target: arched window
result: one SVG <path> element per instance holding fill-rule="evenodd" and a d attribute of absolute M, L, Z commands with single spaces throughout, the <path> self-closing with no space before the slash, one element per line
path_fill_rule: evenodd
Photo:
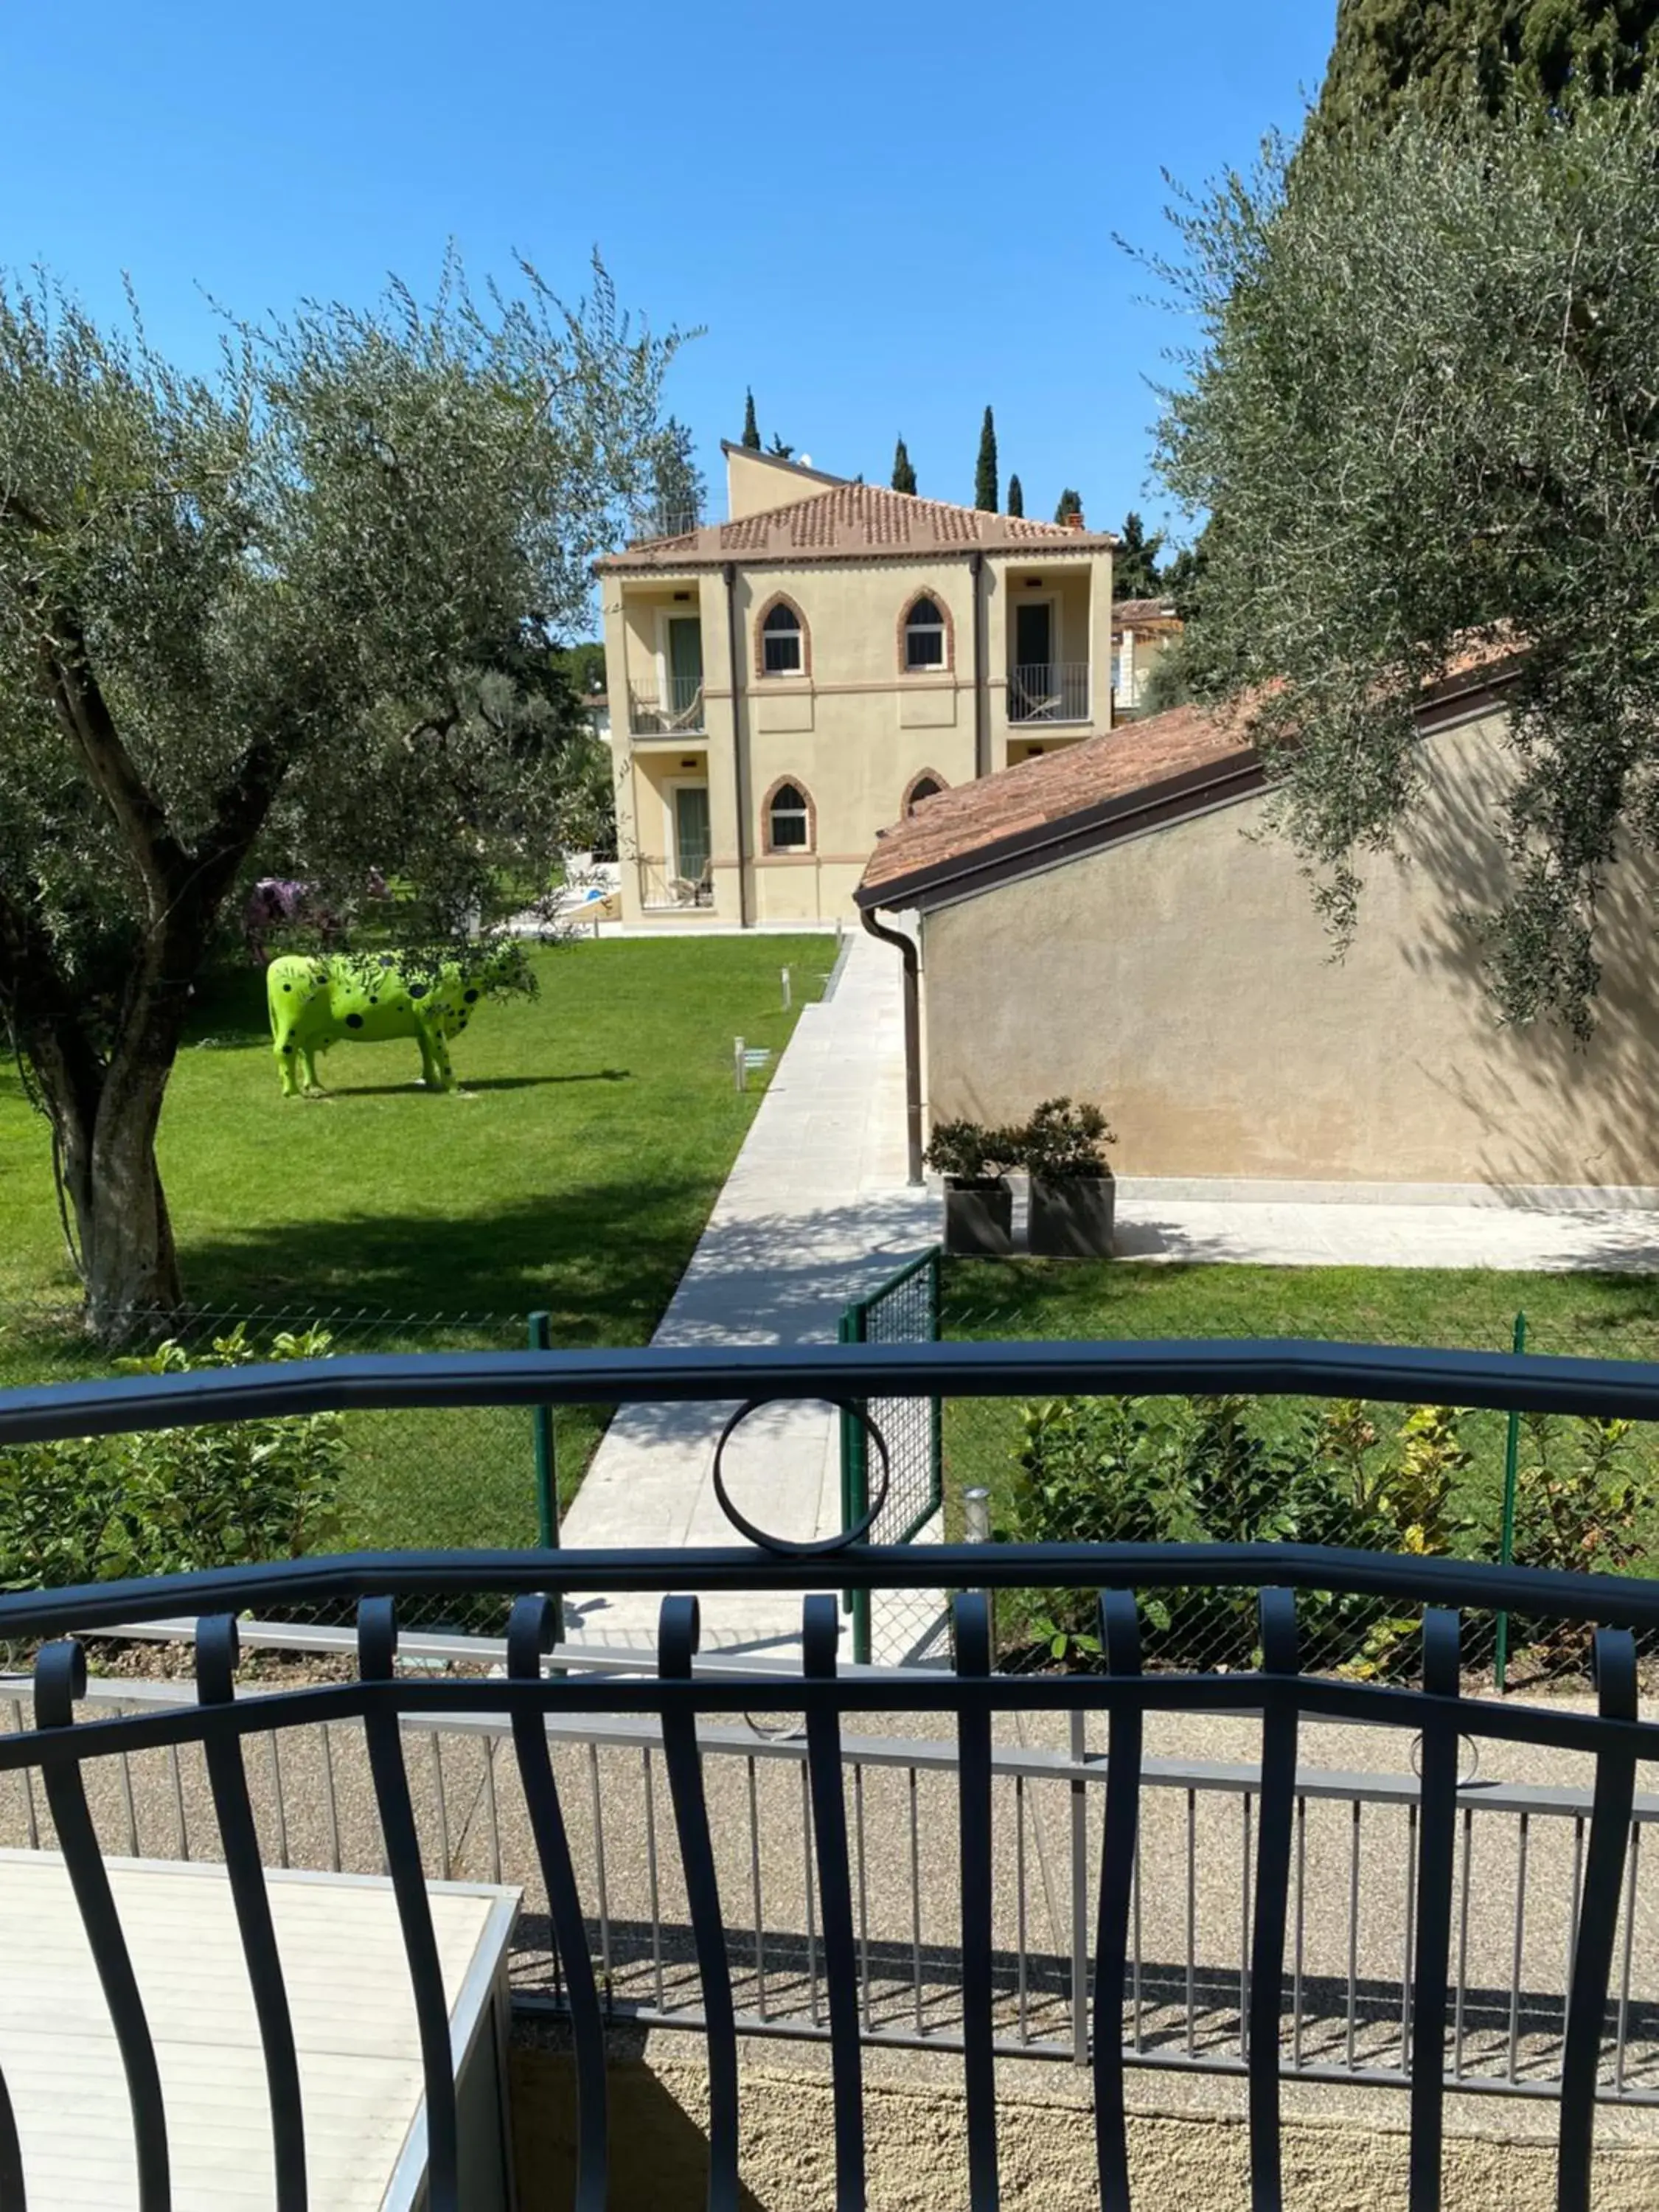
<path fill-rule="evenodd" d="M 787 779 L 775 785 L 768 794 L 763 811 L 766 849 L 769 853 L 801 853 L 811 850 L 813 841 L 813 811 L 810 799 L 802 787 Z"/>
<path fill-rule="evenodd" d="M 948 787 L 942 778 L 930 769 L 918 775 L 907 787 L 902 802 L 902 812 L 907 816 L 913 812 L 921 801 L 933 796 Z"/>
<path fill-rule="evenodd" d="M 805 632 L 799 611 L 791 602 L 780 599 L 768 610 L 762 620 L 760 673 L 764 676 L 799 674 L 805 671 Z"/>
<path fill-rule="evenodd" d="M 913 601 L 905 616 L 903 629 L 903 666 L 907 672 L 943 669 L 948 665 L 948 625 L 938 601 L 925 594 Z"/>

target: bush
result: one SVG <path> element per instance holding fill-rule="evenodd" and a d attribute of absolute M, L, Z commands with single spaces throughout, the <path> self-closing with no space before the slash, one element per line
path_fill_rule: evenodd
<path fill-rule="evenodd" d="M 244 1565 L 299 1555 L 326 1541 L 335 1530 L 345 1457 L 344 1419 L 330 1413 L 34 1444 L 0 1450 L 0 1586 L 14 1589 Z M 252 1346 L 240 1326 L 194 1359 L 171 1340 L 151 1354 L 118 1362 L 124 1372 L 163 1374 L 324 1356 L 331 1344 L 325 1331 L 278 1334 L 269 1352 Z"/>
<path fill-rule="evenodd" d="M 995 1128 L 964 1118 L 935 1124 L 925 1157 L 927 1164 L 955 1182 L 971 1187 L 994 1183 L 1020 1158 L 1020 1132 Z"/>
<path fill-rule="evenodd" d="M 1103 1177 L 1111 1173 L 1103 1147 L 1117 1141 L 1101 1109 L 1091 1103 L 1075 1105 L 1064 1095 L 1042 1103 L 1023 1131 L 1018 1132 L 1020 1159 L 1031 1176 L 1043 1181 Z"/>
<path fill-rule="evenodd" d="M 1056 1401 L 1027 1407 L 1009 1533 L 1019 1542 L 1263 1543 L 1278 1541 L 1391 1551 L 1444 1551 L 1461 1526 L 1450 1510 L 1455 1477 L 1467 1463 L 1455 1414 L 1433 1407 L 1413 1407 L 1385 1444 L 1358 1404 L 1303 1408 L 1238 1396 L 1180 1400 L 1129 1397 Z M 1255 1658 L 1257 1618 L 1255 1590 L 1186 1587 L 1146 1593 L 1141 1607 L 1148 1659 L 1179 1668 L 1246 1667 Z M 1298 1597 L 1304 1663 L 1376 1674 L 1407 1672 L 1417 1660 L 1417 1622 L 1382 1619 L 1371 1598 L 1304 1591 Z M 1054 1658 L 1094 1656 L 1093 1600 L 1085 1592 L 1035 1593 L 1035 1630 Z"/>

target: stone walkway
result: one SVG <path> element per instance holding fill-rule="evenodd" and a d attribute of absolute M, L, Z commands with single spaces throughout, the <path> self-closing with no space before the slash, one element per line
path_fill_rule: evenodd
<path fill-rule="evenodd" d="M 842 1310 L 934 1241 L 938 1200 L 906 1184 L 900 963 L 893 951 L 860 932 L 851 936 L 830 996 L 805 1007 L 699 1245 L 653 1341 L 672 1346 L 834 1342 Z M 627 1407 L 611 1424 L 562 1528 L 572 1547 L 714 1546 L 738 1540 L 713 1492 L 714 1448 L 732 1407 Z M 841 1526 L 837 1418 L 830 1409 L 808 1405 L 757 1413 L 731 1446 L 725 1468 L 733 1502 L 756 1523 L 796 1540 L 830 1534 Z M 759 1650 L 793 1643 L 799 1632 L 799 1600 L 736 1596 L 703 1605 L 703 1646 Z M 571 1598 L 567 1616 L 572 1638 L 633 1646 L 654 1643 L 658 1598 Z"/>

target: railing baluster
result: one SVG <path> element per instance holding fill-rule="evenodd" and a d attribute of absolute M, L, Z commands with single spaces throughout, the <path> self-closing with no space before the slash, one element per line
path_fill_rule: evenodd
<path fill-rule="evenodd" d="M 815 1888 L 809 1782 L 805 1765 L 802 1764 L 799 1769 L 802 1808 L 802 1835 L 809 2011 L 811 2026 L 816 2028 L 819 2024 L 819 2002 Z"/>
<path fill-rule="evenodd" d="M 708 2212 L 738 2212 L 738 2103 L 734 2008 L 695 1713 L 690 1707 L 665 1708 L 661 1722 L 663 1749 L 681 1855 L 695 1950 L 701 1979 L 706 2027 L 709 2100 Z M 690 1682 L 700 1636 L 700 1608 L 694 1596 L 668 1595 L 659 1607 L 659 1675 L 665 1681 Z"/>
<path fill-rule="evenodd" d="M 438 1824 L 441 1876 L 447 1881 L 453 1879 L 453 1863 L 442 1764 L 440 1733 L 436 1728 L 428 1730 L 434 1797 L 434 1805 Z"/>
<path fill-rule="evenodd" d="M 1017 1773 L 1014 1778 L 1016 1852 L 1017 2014 L 1020 2043 L 1029 2044 L 1026 1883 L 1024 1824 L 1025 1817 L 1024 1777 Z"/>
<path fill-rule="evenodd" d="M 499 1886 L 502 1879 L 502 1869 L 495 1766 L 498 1740 L 493 1733 L 483 1738 L 484 1791 L 491 1882 Z M 336 1864 L 337 1869 L 337 1834 L 335 1838 Z"/>
<path fill-rule="evenodd" d="M 912 1913 L 912 1936 L 915 2019 L 915 2031 L 920 2035 L 923 2030 L 921 1906 L 919 1857 L 918 1770 L 913 1765 L 908 1768 L 908 1802 Z"/>
<path fill-rule="evenodd" d="M 1465 2013 L 1468 1980 L 1468 1957 L 1473 1841 L 1473 1808 L 1465 1806 L 1462 1814 L 1462 1841 L 1459 1917 L 1459 1939 L 1453 2070 L 1454 2080 L 1462 2080 L 1464 2065 Z"/>
<path fill-rule="evenodd" d="M 1574 1819 L 1573 1865 L 1571 1905 L 1568 1921 L 1564 1983 L 1562 2030 L 1564 2046 L 1571 1999 L 1571 1971 L 1582 1897 L 1585 1823 L 1582 1814 Z"/>
<path fill-rule="evenodd" d="M 1418 1805 L 1413 1802 L 1406 1807 L 1406 1849 L 1404 1856 L 1403 1940 L 1401 1984 L 1401 2071 L 1409 2072 L 1413 2017 L 1413 1963 L 1414 1955 L 1417 1890 Z"/>
<path fill-rule="evenodd" d="M 1306 1882 L 1306 1797 L 1298 1795 L 1296 1804 L 1296 1912 L 1294 1936 L 1291 2061 L 1293 2069 L 1299 2069 L 1303 2063 Z"/>
<path fill-rule="evenodd" d="M 1358 1910 L 1360 1880 L 1362 1802 L 1357 1796 L 1353 1800 L 1351 1826 L 1346 2038 L 1346 2065 L 1352 2072 L 1356 2063 L 1356 2040 Z"/>
<path fill-rule="evenodd" d="M 654 1794 L 654 1777 L 651 1750 L 647 1747 L 642 1751 L 648 1893 L 652 1932 L 652 1948 L 656 2006 L 659 2013 L 665 2008 L 665 1996 Z"/>
<path fill-rule="evenodd" d="M 820 1890 L 831 2051 L 831 2079 L 835 2129 L 837 2212 L 862 2212 L 866 2202 L 861 2060 L 859 2021 L 857 1967 L 839 1712 L 833 1702 L 839 1630 L 839 1604 L 833 1594 L 809 1594 L 803 1602 L 802 1670 L 806 1698 L 807 1759 Z"/>
<path fill-rule="evenodd" d="M 564 1960 L 575 2063 L 578 2111 L 575 2212 L 603 2212 L 607 2193 L 607 2100 L 603 2021 L 576 1879 L 550 1754 L 544 1713 L 526 1696 L 512 1710 L 514 1744 L 520 1781 L 547 1897 L 552 1935 Z M 543 1680 L 543 1660 L 556 1639 L 559 1622 L 555 1602 L 544 1595 L 525 1595 L 514 1601 L 507 1632 L 508 1679 L 516 1684 L 536 1685 Z"/>
<path fill-rule="evenodd" d="M 969 2202 L 973 2212 L 995 2212 L 999 2201 L 992 1960 L 992 1790 L 991 1722 L 988 1706 L 963 1705 L 957 1716 L 960 1887 L 964 2075 L 967 2110 Z M 952 1607 L 957 1675 L 969 1681 L 988 1677 L 991 1670 L 991 1629 L 988 1606 L 981 1592 L 958 1593 Z"/>
<path fill-rule="evenodd" d="M 1590 2198 L 1595 2105 L 1617 1916 L 1632 1823 L 1636 1763 L 1633 1751 L 1623 1741 L 1616 1747 L 1604 1743 L 1596 1756 L 1582 1915 L 1579 1922 L 1562 2065 L 1558 2202 L 1560 2212 L 1588 2212 Z M 1599 1712 L 1605 1720 L 1635 1721 L 1638 1711 L 1635 1640 L 1628 1631 L 1597 1630 L 1594 1644 Z"/>
<path fill-rule="evenodd" d="M 1409 2212 L 1437 2212 L 1440 2205 L 1449 1961 L 1457 1812 L 1461 1626 L 1457 1613 L 1428 1607 L 1422 1622 L 1423 1691 L 1442 1706 L 1425 1711 L 1422 1739 L 1413 2009 L 1409 2045 L 1404 2055 L 1411 2070 L 1411 2132 L 1408 2192 Z"/>
<path fill-rule="evenodd" d="M 764 1924 L 758 1819 L 757 1762 L 752 1753 L 746 1756 L 748 1806 L 750 1835 L 750 1868 L 755 1938 L 755 1968 L 759 2016 L 763 2022 L 769 2018 L 764 1964 Z M 660 1944 L 653 1903 L 653 1941 L 660 1960 Z M 654 1865 L 653 1877 L 654 1899 Z"/>
<path fill-rule="evenodd" d="M 1187 1835 L 1186 1989 L 1186 2052 L 1189 2060 L 1195 2056 L 1196 1846 L 1196 1792 L 1189 1788 L 1186 1794 Z"/>
<path fill-rule="evenodd" d="M 1241 2058 L 1248 2060 L 1249 2045 L 1250 1933 L 1251 1923 L 1251 1864 L 1252 1792 L 1247 1788 L 1241 1797 L 1241 1863 L 1238 2030 Z"/>
<path fill-rule="evenodd" d="M 855 1830 L 859 1911 L 860 1970 L 862 1991 L 862 2020 L 866 2034 L 873 2029 L 873 2013 L 870 1964 L 867 1866 L 865 1808 L 865 1773 L 862 1763 L 854 1765 L 853 1776 L 855 1808 Z"/>
<path fill-rule="evenodd" d="M 409 1967 L 422 2060 L 426 2109 L 429 2212 L 459 2212 L 458 2123 L 447 2006 L 404 1754 L 394 1676 L 398 1632 L 393 1600 L 370 1597 L 359 1602 L 357 1624 L 360 1680 L 373 1691 L 364 1712 L 365 1738 L 386 1856 Z"/>
<path fill-rule="evenodd" d="M 1516 1904 L 1508 2033 L 1508 2079 L 1512 2084 L 1517 2078 L 1519 2041 L 1519 2010 L 1522 1972 L 1530 1814 L 1524 1809 L 1519 1814 L 1518 1825 Z"/>
<path fill-rule="evenodd" d="M 124 2068 L 133 2121 L 140 2212 L 170 2212 L 172 2202 L 167 2130 L 161 2080 L 144 2007 L 88 1801 L 79 1761 L 52 1759 L 42 1766 L 42 1781 L 57 1837 L 106 2003 Z M 85 1651 L 78 1641 L 50 1642 L 36 1656 L 33 1708 L 40 1729 L 67 1729 L 74 1725 L 73 1703 L 86 1692 Z M 24 2202 L 21 2152 L 9 2094 L 0 2076 L 0 2197 L 8 2204 Z"/>
<path fill-rule="evenodd" d="M 330 1724 L 324 1721 L 319 1730 L 325 1790 L 325 1815 L 328 1837 L 330 1867 L 337 1874 L 342 1871 L 342 1857 L 337 1794 Z"/>
<path fill-rule="evenodd" d="M 234 1705 L 240 1641 L 234 1616 L 222 1613 L 198 1620 L 195 1644 L 196 1683 L 204 1717 L 204 1750 L 210 1786 L 261 2038 L 272 2122 L 276 2199 L 279 2212 L 304 2212 L 307 2199 L 303 2112 L 295 2042 L 240 1736 L 213 1723 L 212 1716 Z"/>
<path fill-rule="evenodd" d="M 131 1762 L 126 1753 L 122 1753 L 117 1762 L 124 1808 L 128 1856 L 136 1859 L 141 1856 L 137 1812 L 131 1778 Z"/>
<path fill-rule="evenodd" d="M 1295 1595 L 1287 1589 L 1267 1589 L 1259 1596 L 1263 1711 L 1261 1796 L 1249 2012 L 1249 2090 L 1253 2212 L 1277 2212 L 1282 2203 L 1282 2164 L 1279 2113 L 1284 1967 L 1297 1771 L 1298 1714 L 1296 1680 L 1299 1670 Z"/>
<path fill-rule="evenodd" d="M 289 1867 L 289 1848 L 277 1734 L 272 1729 L 267 1738 L 279 1866 L 285 1870 Z"/>
<path fill-rule="evenodd" d="M 601 1794 L 597 1745 L 590 1741 L 587 1747 L 590 1790 L 590 1811 L 594 1839 L 596 1900 L 599 1912 L 601 1971 L 608 2002 L 611 1996 L 612 1979 L 611 1938 Z"/>
<path fill-rule="evenodd" d="M 28 1849 L 40 1849 L 40 1836 L 33 1788 L 33 1770 L 26 1766 L 21 1770 L 21 1773 Z M 20 1735 L 24 1731 L 21 1699 L 14 1698 L 10 1702 L 14 1731 Z"/>
<path fill-rule="evenodd" d="M 1143 1707 L 1126 1696 L 1110 1705 L 1107 1776 L 1095 1948 L 1093 2053 L 1097 2159 L 1102 2212 L 1127 2212 L 1130 2203 L 1122 2026 L 1124 1973 L 1133 1878 L 1137 1861 L 1144 1722 Z M 1100 1596 L 1101 1644 L 1113 1680 L 1133 1683 L 1141 1674 L 1140 1639 L 1135 1598 L 1128 1590 L 1109 1590 Z M 1189 2034 L 1191 1956 L 1189 1940 Z"/>
<path fill-rule="evenodd" d="M 1639 1850 L 1642 1830 L 1640 1824 L 1632 1824 L 1627 1873 L 1620 1986 L 1617 2020 L 1614 2084 L 1616 2093 L 1622 2094 L 1625 2085 L 1633 1943 L 1635 1927 Z"/>
<path fill-rule="evenodd" d="M 174 1805 L 179 1857 L 183 1863 L 190 1863 L 191 1854 L 179 1746 L 174 1744 L 168 1747 L 169 1770 Z"/>

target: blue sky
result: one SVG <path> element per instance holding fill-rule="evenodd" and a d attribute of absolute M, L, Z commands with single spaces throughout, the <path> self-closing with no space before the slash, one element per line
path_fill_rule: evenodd
<path fill-rule="evenodd" d="M 1128 506 L 1164 512 L 1147 481 L 1152 378 L 1181 326 L 1140 301 L 1146 282 L 1112 240 L 1161 241 L 1164 167 L 1189 184 L 1249 159 L 1267 128 L 1295 128 L 1328 52 L 1335 0 L 1189 0 L 1177 11 L 1065 0 L 1036 14 L 965 0 L 942 8 L 639 1 L 538 10 L 360 0 L 250 9 L 86 0 L 75 9 L 9 8 L 0 33 L 8 125 L 0 137 L 1 258 L 46 261 L 97 312 L 118 313 L 121 270 L 133 276 L 153 338 L 184 360 L 205 364 L 215 330 L 198 287 L 246 314 L 284 308 L 305 292 L 366 301 L 392 269 L 423 288 L 453 237 L 477 276 L 526 253 L 562 293 L 578 294 L 596 244 L 628 302 L 658 327 L 704 325 L 672 370 L 669 404 L 694 426 L 718 501 L 718 440 L 739 434 L 744 385 L 753 385 L 763 434 L 780 433 L 827 471 L 884 480 L 902 428 L 924 492 L 969 500 L 981 408 L 994 404 L 1003 469 L 1021 473 L 1029 513 L 1048 512 L 1064 483 L 1080 488 L 1091 521 L 1115 525 Z"/>

